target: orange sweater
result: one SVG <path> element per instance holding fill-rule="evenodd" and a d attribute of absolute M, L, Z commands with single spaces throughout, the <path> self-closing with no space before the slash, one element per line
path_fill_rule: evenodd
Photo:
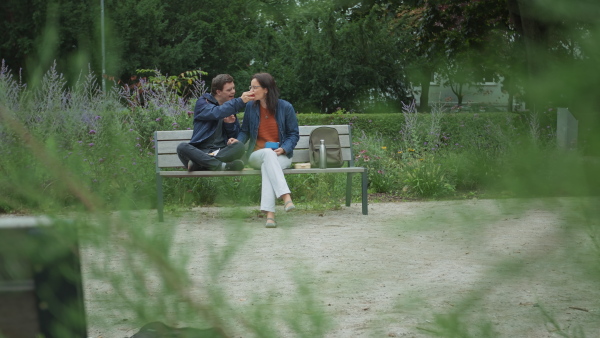
<path fill-rule="evenodd" d="M 279 142 L 278 126 L 276 122 L 275 115 L 271 113 L 265 108 L 264 109 L 261 105 L 260 110 L 260 120 L 256 145 L 254 151 L 264 148 L 266 142 Z"/>

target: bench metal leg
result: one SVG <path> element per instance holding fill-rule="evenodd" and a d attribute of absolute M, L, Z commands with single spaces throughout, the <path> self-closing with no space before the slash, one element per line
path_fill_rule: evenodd
<path fill-rule="evenodd" d="M 368 179 L 368 173 L 366 167 L 365 170 L 362 174 L 362 214 L 364 215 L 368 215 L 368 195 L 367 191 Z"/>
<path fill-rule="evenodd" d="M 159 222 L 163 222 L 164 221 L 163 212 L 164 205 L 163 204 L 163 193 L 162 178 L 160 174 L 156 174 L 157 197 L 157 204 L 158 218 Z"/>
<path fill-rule="evenodd" d="M 351 204 L 352 190 L 352 180 L 353 174 L 348 172 L 347 177 L 346 198 L 346 205 L 348 208 Z"/>

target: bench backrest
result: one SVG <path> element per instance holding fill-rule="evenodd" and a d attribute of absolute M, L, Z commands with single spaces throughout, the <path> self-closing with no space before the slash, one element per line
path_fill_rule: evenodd
<path fill-rule="evenodd" d="M 182 167 L 182 164 L 177 155 L 176 150 L 177 146 L 182 142 L 190 142 L 193 130 L 174 130 L 172 131 L 156 131 L 154 135 L 155 151 L 157 159 L 156 164 L 157 169 L 166 168 Z M 293 163 L 302 163 L 309 162 L 309 136 L 312 130 L 321 126 L 299 126 L 300 138 L 294 151 Z M 348 162 L 348 166 L 354 166 L 354 159 L 352 149 L 351 125 L 327 125 L 327 127 L 332 127 L 337 129 L 342 150 L 343 160 Z"/>

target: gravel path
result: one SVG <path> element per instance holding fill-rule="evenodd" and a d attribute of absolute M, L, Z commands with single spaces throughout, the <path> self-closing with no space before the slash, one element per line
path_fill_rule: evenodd
<path fill-rule="evenodd" d="M 145 230 L 162 227 L 154 236 L 162 236 L 169 246 L 167 259 L 182 267 L 190 282 L 176 301 L 164 296 L 166 281 L 151 274 L 142 278 L 136 272 L 147 266 L 143 258 L 127 261 L 128 249 L 119 245 L 119 239 L 131 238 L 131 233 L 124 230 L 112 235 L 116 240 L 105 250 L 83 247 L 84 284 L 90 337 L 131 337 L 146 321 L 157 320 L 176 326 L 201 327 L 195 314 L 191 315 L 182 304 L 210 302 L 209 289 L 218 287 L 227 303 L 224 310 L 214 311 L 226 324 L 226 332 L 233 337 L 255 337 L 247 326 L 263 320 L 272 325 L 280 337 L 295 337 L 284 318 L 309 318 L 313 312 L 304 306 L 309 298 L 331 321 L 325 337 L 429 337 L 437 322 L 466 323 L 473 338 L 481 336 L 489 329 L 501 337 L 554 337 L 581 332 L 590 337 L 600 336 L 600 309 L 598 276 L 589 275 L 591 243 L 584 230 L 576 226 L 570 211 L 592 201 L 572 199 L 484 201 L 483 200 L 424 202 L 372 203 L 367 216 L 362 216 L 359 204 L 323 213 L 301 210 L 288 214 L 278 213 L 278 229 L 264 229 L 264 221 L 249 209 L 237 212 L 247 216 L 236 221 L 230 208 L 197 208 L 168 219 L 162 226 L 149 220 Z M 128 295 L 146 301 L 140 311 L 147 317 L 141 319 L 124 300 Z M 128 276 L 110 285 L 102 276 L 103 271 L 110 271 L 111 276 Z M 208 262 L 221 256 L 220 269 L 210 271 Z M 310 291 L 313 298 L 299 297 L 299 285 Z M 144 278 L 142 286 L 130 281 Z"/>

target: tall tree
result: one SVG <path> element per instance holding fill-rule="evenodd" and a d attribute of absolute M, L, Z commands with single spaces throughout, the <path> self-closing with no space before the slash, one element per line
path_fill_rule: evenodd
<path fill-rule="evenodd" d="M 24 79 L 33 81 L 44 72 L 57 60 L 59 68 L 66 73 L 69 69 L 68 63 L 79 60 L 85 65 L 91 56 L 90 43 L 93 38 L 94 21 L 91 0 L 77 2 L 62 0 L 5 0 L 0 3 L 0 29 L 3 33 L 3 38 L 0 42 L 0 58 L 6 60 L 6 64 L 13 70 L 23 69 Z"/>
<path fill-rule="evenodd" d="M 188 0 L 184 1 L 166 0 L 108 0 L 107 10 L 112 21 L 112 35 L 114 42 L 111 46 L 113 52 L 119 55 L 119 73 L 123 75 L 134 74 L 137 68 L 155 68 L 172 75 L 188 70 L 201 68 L 209 73 L 210 78 L 219 73 L 241 73 L 247 75 L 248 65 L 252 57 L 250 45 L 257 29 L 251 2 L 239 0 L 216 0 L 209 3 Z"/>
<path fill-rule="evenodd" d="M 104 0 L 106 26 L 107 72 L 111 75 L 126 79 L 138 69 L 154 68 L 171 75 L 178 74 L 186 70 L 203 68 L 213 75 L 223 72 L 228 72 L 248 75 L 248 65 L 252 58 L 252 43 L 257 27 L 255 6 L 252 1 L 233 0 L 229 1 L 217 0 L 210 2 L 187 0 Z M 95 73 L 100 74 L 101 55 L 100 50 L 100 3 L 95 0 L 72 1 L 68 0 L 7 0 L 0 3 L 2 20 L 0 26 L 6 34 L 0 45 L 0 58 L 6 59 L 8 67 L 15 69 L 24 68 L 35 78 L 42 74 L 34 69 L 46 71 L 56 58 L 61 72 L 68 72 L 72 66 L 77 74 L 90 63 Z"/>
<path fill-rule="evenodd" d="M 548 95 L 549 86 L 539 86 L 540 82 L 544 82 L 547 76 L 566 68 L 576 67 L 598 56 L 596 49 L 585 45 L 587 40 L 597 38 L 598 28 L 597 18 L 600 13 L 600 4 L 594 1 L 586 0 L 576 0 L 572 1 L 556 0 L 544 5 L 532 0 L 507 0 L 507 5 L 512 22 L 523 44 L 525 50 L 527 90 L 531 105 L 543 105 L 548 103 L 547 97 L 553 97 L 554 102 L 566 105 L 575 103 L 569 95 L 563 95 L 569 91 L 562 85 L 557 82 L 552 94 Z M 588 71 L 597 71 L 597 67 L 591 67 Z"/>
<path fill-rule="evenodd" d="M 593 0 L 556 0 L 543 3 L 531 0 L 508 0 L 508 6 L 512 20 L 526 48 L 527 73 L 525 86 L 530 109 L 540 109 L 548 105 L 569 107 L 571 111 L 580 121 L 580 140 L 584 145 L 584 152 L 600 156 L 600 113 L 600 98 L 591 89 L 600 87 L 600 48 L 598 44 L 600 40 L 600 2 Z"/>
<path fill-rule="evenodd" d="M 332 112 L 339 107 L 347 109 L 363 109 L 378 100 L 399 101 L 406 97 L 405 74 L 403 65 L 397 60 L 399 41 L 390 27 L 391 21 L 381 20 L 381 8 L 375 6 L 362 16 L 353 15 L 352 11 L 337 6 L 330 2 L 301 1 L 287 4 L 285 15 L 278 14 L 266 17 L 266 28 L 260 31 L 259 40 L 265 42 L 252 68 L 273 72 L 282 86 L 282 93 L 289 99 L 295 101 L 298 108 L 304 111 Z"/>
<path fill-rule="evenodd" d="M 429 89 L 429 82 L 432 78 L 433 73 L 446 65 L 454 65 L 463 64 L 462 56 L 467 50 L 471 54 L 475 52 L 484 50 L 484 46 L 488 43 L 491 32 L 500 29 L 504 29 L 507 25 L 507 15 L 504 0 L 467 1 L 449 0 L 416 0 L 407 2 L 398 8 L 397 17 L 402 24 L 399 28 L 410 32 L 411 39 L 406 40 L 406 50 L 413 58 L 410 65 L 413 81 L 422 86 L 420 105 L 421 109 L 426 109 L 429 101 L 428 93 Z"/>

